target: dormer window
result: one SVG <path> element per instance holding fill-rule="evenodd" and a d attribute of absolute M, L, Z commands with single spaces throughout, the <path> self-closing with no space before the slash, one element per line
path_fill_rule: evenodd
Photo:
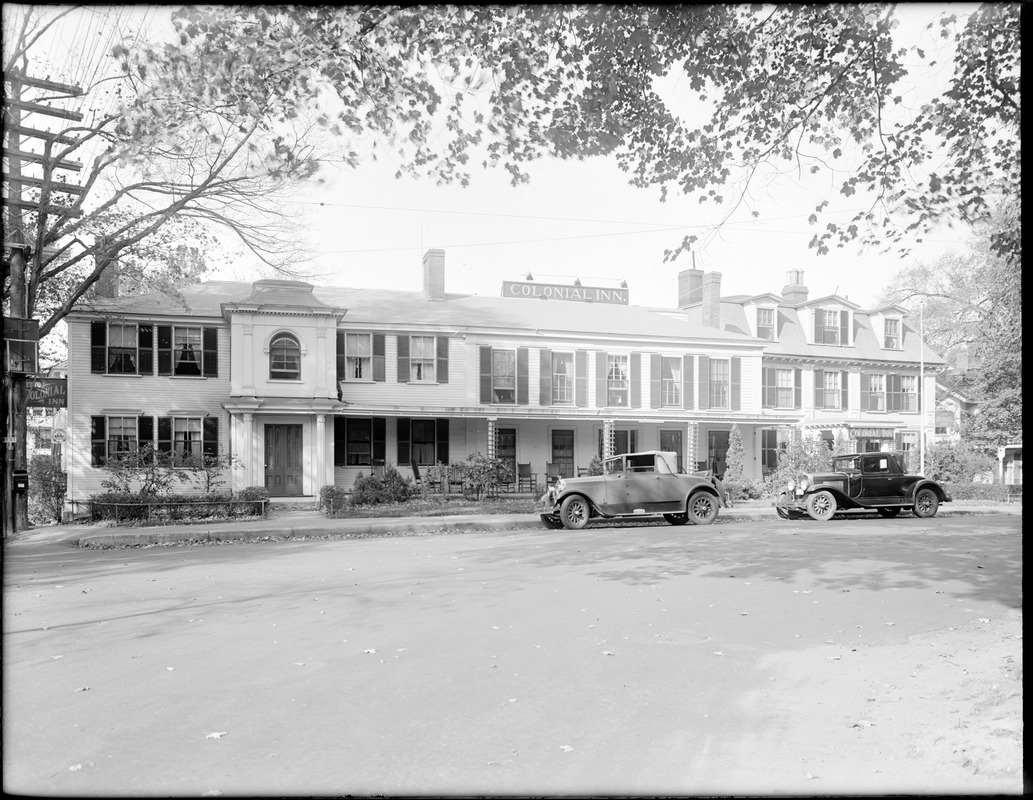
<path fill-rule="evenodd" d="M 884 349 L 901 349 L 901 344 L 900 326 L 901 321 L 895 318 L 886 318 L 884 321 Z"/>
<path fill-rule="evenodd" d="M 280 334 L 273 341 L 270 347 L 270 380 L 300 380 L 300 345 L 297 339 L 289 334 Z"/>
<path fill-rule="evenodd" d="M 827 309 L 816 308 L 814 312 L 814 343 L 827 345 L 846 346 L 850 345 L 849 336 L 850 312 L 845 310 Z"/>
<path fill-rule="evenodd" d="M 775 310 L 772 308 L 757 308 L 757 336 L 760 338 L 774 341 L 775 335 Z"/>

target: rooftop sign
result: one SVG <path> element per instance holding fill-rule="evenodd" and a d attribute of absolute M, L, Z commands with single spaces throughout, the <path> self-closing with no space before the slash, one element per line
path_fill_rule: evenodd
<path fill-rule="evenodd" d="M 502 285 L 502 297 L 532 298 L 581 302 L 591 302 L 628 305 L 629 301 L 629 290 L 625 288 L 612 288 L 526 282 L 504 281 Z"/>

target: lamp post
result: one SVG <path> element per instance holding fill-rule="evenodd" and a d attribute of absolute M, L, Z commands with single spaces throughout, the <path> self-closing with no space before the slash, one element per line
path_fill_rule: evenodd
<path fill-rule="evenodd" d="M 926 440 L 926 417 L 925 413 L 926 395 L 924 384 L 924 296 L 920 306 L 920 379 L 919 390 L 920 434 L 920 465 L 919 474 L 925 475 Z"/>

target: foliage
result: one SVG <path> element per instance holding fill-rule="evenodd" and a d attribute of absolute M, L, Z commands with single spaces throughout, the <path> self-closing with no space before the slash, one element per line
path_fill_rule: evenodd
<path fill-rule="evenodd" d="M 512 467 L 508 462 L 496 457 L 490 457 L 480 452 L 468 454 L 466 461 L 463 465 L 464 473 L 464 488 L 470 486 L 478 497 L 483 490 L 490 495 L 496 494 L 500 486 L 510 483 L 514 480 Z"/>
<path fill-rule="evenodd" d="M 786 486 L 790 479 L 794 479 L 802 472 L 812 473 L 828 471 L 832 465 L 832 450 L 819 437 L 803 436 L 792 436 L 783 451 L 778 454 L 778 466 L 769 475 L 766 480 L 769 493 L 776 495 Z"/>
<path fill-rule="evenodd" d="M 996 470 L 996 461 L 964 441 L 959 442 L 938 442 L 929 446 L 925 455 L 926 476 L 942 482 L 965 484 L 972 482 L 977 475 L 994 474 Z"/>
<path fill-rule="evenodd" d="M 265 486 L 250 486 L 240 490 L 235 494 L 235 498 L 241 500 L 249 500 L 253 501 L 264 500 L 269 500 L 269 494 Z"/>
<path fill-rule="evenodd" d="M 587 467 L 587 474 L 591 476 L 603 475 L 603 462 L 601 457 L 597 454 L 594 454 Z"/>
<path fill-rule="evenodd" d="M 742 499 L 742 493 L 746 481 L 745 472 L 745 451 L 741 432 L 738 426 L 733 424 L 730 434 L 728 447 L 725 458 L 725 470 L 722 481 L 731 501 Z"/>
<path fill-rule="evenodd" d="M 385 469 L 382 477 L 361 474 L 356 478 L 351 495 L 351 502 L 355 505 L 365 505 L 398 502 L 405 502 L 416 494 L 417 490 L 411 479 L 403 477 L 393 466 L 389 466 Z"/>
<path fill-rule="evenodd" d="M 208 495 L 213 493 L 225 486 L 227 482 L 226 475 L 227 471 L 241 466 L 239 459 L 224 451 L 220 451 L 218 455 L 199 453 L 180 459 L 179 463 L 189 477 L 191 485 L 202 494 Z"/>
<path fill-rule="evenodd" d="M 121 492 L 108 492 L 90 496 L 91 514 L 93 520 L 109 519 L 121 523 L 143 522 L 164 523 L 260 516 L 263 512 L 261 504 L 252 502 L 260 498 L 242 496 L 243 492 L 234 497 L 229 493 L 214 493 L 202 496 L 170 494 L 160 496 Z"/>
<path fill-rule="evenodd" d="M 62 514 L 67 486 L 67 475 L 61 468 L 61 458 L 50 455 L 33 455 L 29 462 L 29 511 L 30 517 L 38 520 L 60 522 L 62 518 Z"/>
<path fill-rule="evenodd" d="M 347 491 L 343 488 L 335 485 L 324 485 L 320 490 L 320 509 L 328 513 L 333 513 L 336 509 L 338 511 L 348 505 L 349 499 Z"/>
<path fill-rule="evenodd" d="M 150 445 L 143 445 L 127 452 L 109 457 L 102 468 L 108 473 L 108 477 L 101 481 L 101 486 L 115 493 L 128 494 L 134 491 L 141 497 L 171 494 L 173 486 L 189 480 L 189 474 L 180 463 L 176 453 L 156 450 Z"/>

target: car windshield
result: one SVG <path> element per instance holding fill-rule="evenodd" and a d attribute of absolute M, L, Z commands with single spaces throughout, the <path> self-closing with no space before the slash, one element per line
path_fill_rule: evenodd
<path fill-rule="evenodd" d="M 851 457 L 840 458 L 834 459 L 834 469 L 837 471 L 860 471 L 860 459 L 855 456 Z"/>

